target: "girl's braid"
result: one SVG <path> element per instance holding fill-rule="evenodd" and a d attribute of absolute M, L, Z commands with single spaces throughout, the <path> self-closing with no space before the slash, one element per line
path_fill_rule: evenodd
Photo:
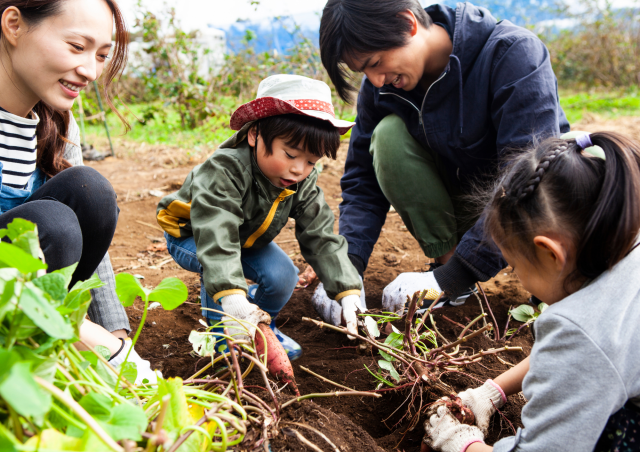
<path fill-rule="evenodd" d="M 525 186 L 515 193 L 512 191 L 507 192 L 510 196 L 514 196 L 518 201 L 522 201 L 532 194 L 537 188 L 550 165 L 559 155 L 567 149 L 567 145 L 561 145 L 545 154 L 540 161 L 533 175 L 524 185 Z"/>

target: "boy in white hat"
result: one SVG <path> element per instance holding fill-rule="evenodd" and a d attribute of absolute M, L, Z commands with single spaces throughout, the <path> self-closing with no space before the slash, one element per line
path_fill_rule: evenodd
<path fill-rule="evenodd" d="M 318 186 L 315 164 L 323 155 L 335 159 L 341 136 L 352 127 L 353 123 L 336 119 L 331 101 L 330 88 L 323 82 L 296 75 L 274 75 L 259 84 L 257 99 L 238 108 L 231 117 L 230 127 L 238 132 L 222 144 L 207 161 L 193 169 L 180 190 L 162 199 L 157 209 L 157 221 L 164 230 L 169 252 L 180 266 L 201 275 L 201 302 L 203 307 L 220 310 L 240 320 L 269 324 L 292 360 L 303 354 L 300 346 L 276 328 L 274 319 L 290 298 L 299 280 L 298 271 L 289 257 L 273 241 L 291 217 L 296 221 L 296 234 L 302 255 L 317 273 L 329 297 L 337 301 L 329 307 L 337 318 L 344 317 L 349 331 L 357 330 L 357 310 L 366 311 L 360 277 L 347 256 L 347 244 L 344 238 L 333 233 L 334 216 Z M 222 316 L 209 310 L 202 311 L 211 326 L 220 321 Z M 247 288 L 245 278 L 257 284 Z"/>

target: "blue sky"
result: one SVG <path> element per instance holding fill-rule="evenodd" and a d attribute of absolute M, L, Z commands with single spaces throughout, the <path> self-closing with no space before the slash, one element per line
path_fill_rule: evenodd
<path fill-rule="evenodd" d="M 327 0 L 260 0 L 260 4 L 256 7 L 251 5 L 249 0 L 168 0 L 164 2 L 156 0 L 143 0 L 143 4 L 152 11 L 161 9 L 164 3 L 175 7 L 184 29 L 199 29 L 205 27 L 209 24 L 222 27 L 234 22 L 239 18 L 253 20 L 280 15 L 287 15 L 321 11 Z M 131 27 L 135 20 L 134 9 L 137 0 L 118 0 L 128 20 Z"/>
<path fill-rule="evenodd" d="M 175 6 L 180 20 L 184 29 L 200 29 L 211 25 L 219 27 L 225 27 L 234 22 L 239 18 L 254 21 L 258 21 L 263 18 L 281 15 L 296 15 L 312 12 L 320 12 L 327 0 L 260 0 L 260 4 L 256 7 L 251 5 L 251 0 L 142 0 L 143 4 L 151 10 L 161 10 L 164 4 Z M 124 12 L 131 27 L 135 21 L 135 5 L 138 0 L 118 0 Z M 615 6 L 625 6 L 638 5 L 640 0 L 611 0 Z M 419 0 L 423 5 L 432 4 L 435 0 Z M 568 0 L 576 3 L 579 0 Z"/>

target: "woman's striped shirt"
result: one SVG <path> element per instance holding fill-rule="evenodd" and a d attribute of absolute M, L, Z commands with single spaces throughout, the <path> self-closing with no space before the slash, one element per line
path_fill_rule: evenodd
<path fill-rule="evenodd" d="M 18 189 L 24 189 L 36 168 L 37 143 L 36 130 L 39 120 L 35 112 L 31 112 L 32 119 L 16 116 L 0 108 L 0 163 L 2 163 L 2 185 Z"/>

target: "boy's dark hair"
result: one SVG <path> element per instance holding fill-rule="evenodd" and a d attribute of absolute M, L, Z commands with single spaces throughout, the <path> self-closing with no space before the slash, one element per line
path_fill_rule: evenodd
<path fill-rule="evenodd" d="M 361 57 L 379 51 L 403 47 L 407 43 L 411 25 L 400 13 L 410 10 L 423 27 L 429 28 L 433 22 L 417 0 L 329 0 L 324 8 L 321 20 L 319 36 L 321 59 L 339 95 L 346 102 L 350 101 L 350 93 L 358 90 L 348 82 L 350 77 L 343 64 L 345 57 Z"/>
<path fill-rule="evenodd" d="M 258 120 L 256 124 L 256 131 L 264 141 L 267 155 L 272 155 L 272 143 L 275 138 L 281 138 L 288 146 L 305 150 L 315 156 L 320 157 L 325 156 L 332 159 L 336 159 L 337 150 L 340 144 L 340 132 L 328 121 L 308 116 L 296 114 L 286 114 L 273 116 Z"/>
<path fill-rule="evenodd" d="M 606 159 L 595 157 L 584 152 L 574 139 L 565 140 L 552 138 L 515 157 L 488 196 L 489 201 L 484 210 L 485 220 L 485 234 L 507 249 L 535 261 L 534 236 L 551 231 L 569 236 L 575 246 L 577 270 L 565 283 L 582 278 L 592 279 L 614 266 L 633 248 L 640 228 L 640 146 L 621 134 L 610 132 L 590 134 L 591 142 L 603 149 Z"/>

